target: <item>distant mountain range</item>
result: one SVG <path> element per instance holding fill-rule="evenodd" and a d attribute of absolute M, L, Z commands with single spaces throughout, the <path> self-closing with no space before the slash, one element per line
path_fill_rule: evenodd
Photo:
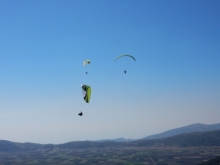
<path fill-rule="evenodd" d="M 205 124 L 195 123 L 197 124 L 194 124 L 182 127 L 169 130 L 162 133 L 157 134 L 148 136 L 141 139 L 157 139 L 169 137 L 185 133 L 199 132 L 210 131 L 216 130 L 220 130 L 220 123 L 216 124 L 207 125 Z"/>
<path fill-rule="evenodd" d="M 96 140 L 99 142 L 109 141 L 120 142 L 127 142 L 135 140 L 133 139 L 127 139 L 121 138 L 117 138 L 115 139 L 108 139 Z"/>
<path fill-rule="evenodd" d="M 199 132 L 212 131 L 216 130 L 220 130 L 220 123 L 216 124 L 207 125 L 205 124 L 195 123 L 197 124 L 193 124 L 186 126 L 169 130 L 162 133 L 152 135 L 142 138 L 143 139 L 156 139 L 165 138 L 177 135 L 186 133 Z M 102 142 L 106 141 L 123 142 L 128 142 L 133 141 L 138 139 L 129 139 L 121 138 L 117 138 L 115 139 L 107 139 L 97 140 L 95 141 Z"/>
<path fill-rule="evenodd" d="M 220 146 L 220 130 L 216 130 L 218 131 L 199 132 L 187 133 L 170 137 L 166 138 L 158 139 L 138 140 L 127 142 L 103 141 L 105 142 L 89 141 L 75 141 L 62 144 L 55 145 L 53 144 L 46 144 L 46 145 L 31 143 L 19 143 L 2 140 L 0 140 L 0 151 L 2 152 L 23 151 L 29 151 L 45 149 L 47 150 L 58 149 L 84 149 L 89 148 L 118 147 L 134 147 L 155 146 L 183 146 L 181 147 L 190 146 Z"/>
<path fill-rule="evenodd" d="M 187 126 L 170 130 L 159 134 L 149 136 L 138 140 L 127 139 L 121 138 L 115 139 L 109 140 L 111 139 L 105 139 L 97 141 L 75 141 L 62 144 L 56 144 L 58 145 L 50 144 L 45 144 L 45 145 L 34 143 L 22 143 L 12 142 L 4 140 L 0 140 L 0 151 L 6 152 L 17 151 L 28 151 L 42 149 L 55 149 L 57 148 L 62 149 L 91 148 L 96 147 L 94 148 L 107 147 L 133 147 L 152 146 L 159 145 L 166 146 L 171 146 L 175 145 L 180 146 L 220 146 L 220 124 L 204 125 L 206 124 L 194 124 Z"/>
<path fill-rule="evenodd" d="M 165 138 L 157 139 L 143 139 L 130 142 L 135 144 L 135 146 L 143 147 L 141 146 L 152 146 L 156 145 L 163 146 L 179 146 L 183 147 L 188 146 L 220 146 L 220 130 L 216 130 L 214 131 L 198 132 L 186 133 L 173 136 Z"/>

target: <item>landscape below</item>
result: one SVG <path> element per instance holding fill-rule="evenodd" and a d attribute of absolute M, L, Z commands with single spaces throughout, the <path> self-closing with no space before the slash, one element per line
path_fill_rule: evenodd
<path fill-rule="evenodd" d="M 145 140 L 136 140 L 128 142 L 102 141 L 103 142 L 93 141 L 76 141 L 57 145 L 53 144 L 49 144 L 19 143 L 2 140 L 0 140 L 0 165 L 6 164 L 11 165 L 19 165 L 30 164 L 41 165 L 76 164 L 93 165 L 91 164 L 110 165 L 136 165 L 140 164 L 155 165 L 195 165 L 220 156 L 220 130 L 215 131 L 187 133 L 165 138 Z"/>

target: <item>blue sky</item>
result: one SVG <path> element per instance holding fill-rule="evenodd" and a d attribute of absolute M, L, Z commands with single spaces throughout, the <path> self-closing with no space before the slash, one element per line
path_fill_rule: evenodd
<path fill-rule="evenodd" d="M 220 29 L 220 2 L 216 0 L 208 1 L 204 0 L 158 1 L 133 0 L 109 1 L 105 0 L 63 1 L 59 0 L 17 1 L 11 0 L 5 1 L 1 0 L 0 5 L 0 122 L 1 139 L 19 142 L 54 143 L 62 143 L 78 140 L 93 140 L 122 137 L 136 139 L 175 128 L 195 123 L 213 124 L 220 122 Z M 92 95 L 90 103 L 86 104 L 82 98 L 80 84 L 86 84 L 92 86 Z M 124 57 L 115 62 L 115 58 L 122 54 L 131 54 L 136 58 L 136 62 L 129 58 Z M 81 64 L 87 59 L 91 59 L 91 64 L 85 67 Z M 85 114 L 82 118 L 76 115 L 81 111 Z M 126 68 L 127 74 L 122 73 Z M 85 71 L 89 72 L 88 76 Z"/>

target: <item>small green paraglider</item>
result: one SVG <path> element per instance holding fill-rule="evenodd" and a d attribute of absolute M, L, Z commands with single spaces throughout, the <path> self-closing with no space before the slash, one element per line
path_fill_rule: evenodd
<path fill-rule="evenodd" d="M 90 101 L 91 93 L 91 87 L 87 85 L 81 85 L 83 96 L 84 101 L 87 103 L 91 102 Z M 78 115 L 81 116 L 83 116 L 82 110 Z"/>
<path fill-rule="evenodd" d="M 87 85 L 81 85 L 83 94 L 84 101 L 87 103 L 91 102 L 90 101 L 91 93 L 91 87 Z"/>

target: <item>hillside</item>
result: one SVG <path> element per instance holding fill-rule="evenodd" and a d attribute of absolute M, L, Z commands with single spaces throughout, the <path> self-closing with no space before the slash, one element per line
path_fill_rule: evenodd
<path fill-rule="evenodd" d="M 129 142 L 122 142 L 106 141 L 102 142 L 92 141 L 78 141 L 70 142 L 62 144 L 55 145 L 53 144 L 46 144 L 46 145 L 31 143 L 19 143 L 2 140 L 0 140 L 0 151 L 6 152 L 17 151 L 27 151 L 41 149 L 52 149 L 56 148 L 65 149 L 72 149 L 79 148 L 77 149 L 85 148 L 89 148 L 118 147 L 134 147 L 153 146 L 155 145 L 172 146 L 176 145 L 179 146 L 220 146 L 220 130 L 216 131 L 202 132 L 188 133 L 174 136 L 166 138 L 159 139 L 141 140 L 137 140 Z"/>
<path fill-rule="evenodd" d="M 135 141 L 136 145 L 139 146 L 144 146 L 161 145 L 165 145 L 169 146 L 169 145 L 188 146 L 220 146 L 220 130 L 216 130 L 218 131 L 199 132 L 187 133 L 174 136 L 160 139 L 147 139 L 139 140 Z"/>
<path fill-rule="evenodd" d="M 96 140 L 99 142 L 110 141 L 121 142 L 125 142 L 134 141 L 134 139 L 129 139 L 121 138 L 117 138 L 115 139 L 108 139 Z"/>
<path fill-rule="evenodd" d="M 42 144 L 30 143 L 22 143 L 12 142 L 4 140 L 0 140 L 0 151 L 22 151 L 33 150 L 39 148 L 44 146 Z"/>
<path fill-rule="evenodd" d="M 218 157 L 217 157 L 206 162 L 204 162 L 197 165 L 219 165 L 220 163 L 220 156 Z"/>
<path fill-rule="evenodd" d="M 220 123 L 216 124 L 213 124 L 209 125 L 197 123 L 198 124 L 194 124 L 182 127 L 169 130 L 162 133 L 157 134 L 148 136 L 141 139 L 157 139 L 164 138 L 177 135 L 185 133 L 198 132 L 211 131 L 216 130 L 220 130 Z"/>

